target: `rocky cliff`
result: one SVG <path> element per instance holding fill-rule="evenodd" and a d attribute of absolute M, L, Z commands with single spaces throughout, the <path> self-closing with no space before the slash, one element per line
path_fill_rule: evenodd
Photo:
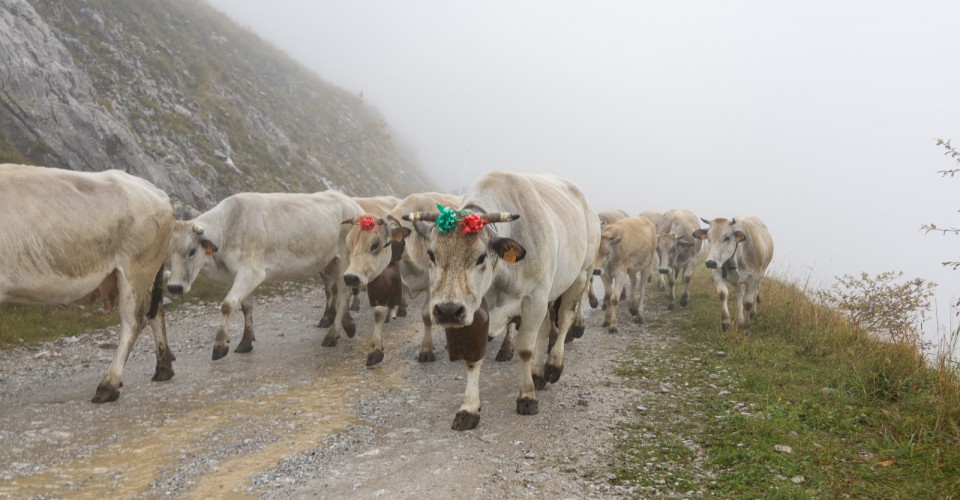
<path fill-rule="evenodd" d="M 118 0 L 0 0 L 0 162 L 18 162 L 89 171 L 119 168 L 148 179 L 172 195 L 181 217 L 205 210 L 228 195 L 242 191 L 310 192 L 336 187 L 349 195 L 406 194 L 431 186 L 429 180 L 393 139 L 380 113 L 357 96 L 326 83 L 265 42 L 200 1 L 176 0 L 124 1 Z"/>

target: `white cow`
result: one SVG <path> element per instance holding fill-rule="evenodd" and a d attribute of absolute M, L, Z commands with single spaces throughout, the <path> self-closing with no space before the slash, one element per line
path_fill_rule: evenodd
<path fill-rule="evenodd" d="M 693 235 L 698 238 L 708 240 L 708 250 L 705 265 L 712 270 L 713 277 L 722 305 L 722 328 L 725 332 L 731 327 L 731 321 L 727 303 L 728 291 L 726 281 L 734 286 L 736 291 L 738 312 L 737 319 L 738 327 L 742 330 L 749 330 L 750 320 L 756 317 L 758 304 L 760 303 L 759 290 L 760 283 L 772 259 L 774 247 L 772 239 L 766 226 L 762 221 L 754 217 L 739 216 L 732 219 L 718 218 L 709 221 L 701 219 L 710 226 L 707 230 L 699 229 Z"/>
<path fill-rule="evenodd" d="M 608 327 L 610 333 L 616 333 L 618 329 L 617 311 L 621 293 L 624 289 L 629 277 L 630 283 L 627 290 L 629 312 L 633 315 L 637 323 L 642 323 L 645 293 L 648 281 L 652 275 L 657 245 L 657 234 L 653 223 L 645 217 L 629 217 L 610 224 L 603 228 L 595 267 L 601 270 L 601 276 L 604 286 L 604 303 L 610 303 L 605 312 L 605 319 L 602 326 Z M 639 298 L 634 294 L 639 287 Z"/>
<path fill-rule="evenodd" d="M 479 376 L 487 333 L 503 331 L 510 321 L 520 320 L 515 349 L 521 359 L 517 413 L 534 416 L 539 411 L 536 388 L 559 380 L 564 364 L 564 341 L 592 270 L 600 238 L 599 219 L 579 189 L 570 181 L 546 174 L 539 175 L 492 172 L 483 175 L 468 189 L 458 210 L 404 215 L 407 220 L 433 221 L 428 246 L 430 293 L 429 303 L 433 322 L 447 329 L 448 349 L 467 364 L 467 382 L 463 401 L 451 427 L 457 431 L 476 427 L 480 417 Z M 543 363 L 551 325 L 548 303 L 561 298 L 558 314 L 558 338 Z M 487 328 L 471 328 L 477 321 L 487 324 Z"/>
<path fill-rule="evenodd" d="M 170 273 L 167 290 L 175 294 L 187 294 L 201 270 L 210 278 L 232 285 L 221 306 L 222 322 L 217 332 L 213 352 L 213 360 L 227 356 L 229 316 L 240 305 L 244 318 L 243 337 L 234 352 L 251 352 L 254 339 L 251 293 L 264 281 L 283 281 L 304 280 L 323 272 L 327 280 L 342 283 L 343 271 L 349 263 L 345 240 L 350 227 L 340 223 L 359 215 L 362 210 L 356 202 L 339 192 L 331 190 L 312 194 L 275 193 L 241 193 L 226 198 L 212 209 L 189 221 L 178 221 L 171 240 L 169 253 Z M 335 319 L 323 341 L 323 346 L 335 346 L 339 337 L 339 329 L 347 307 L 348 287 L 340 286 L 336 295 Z M 343 326 L 351 338 L 356 326 L 349 322 Z"/>
<path fill-rule="evenodd" d="M 655 228 L 658 227 L 663 217 L 663 213 L 652 210 L 647 210 L 640 213 L 638 216 L 646 218 L 652 222 Z M 665 278 L 664 274 L 657 273 L 658 288 L 661 292 L 666 290 Z M 659 252 L 655 252 L 654 257 L 654 268 L 659 270 L 660 264 Z"/>
<path fill-rule="evenodd" d="M 118 399 L 124 365 L 140 331 L 149 322 L 155 339 L 157 363 L 153 381 L 169 380 L 174 374 L 171 362 L 175 360 L 167 342 L 162 305 L 162 278 L 164 257 L 175 221 L 173 208 L 167 195 L 147 181 L 117 170 L 92 173 L 2 163 L 0 167 L 0 303 L 54 304 L 71 302 L 86 296 L 103 284 L 106 289 L 116 286 L 120 319 L 120 341 L 109 368 L 97 387 L 94 404 Z"/>
<path fill-rule="evenodd" d="M 701 250 L 702 242 L 700 238 L 696 238 L 693 234 L 699 227 L 698 219 L 691 211 L 679 209 L 666 211 L 657 227 L 658 235 L 659 272 L 667 276 L 669 292 L 669 298 L 668 309 L 674 309 L 676 301 L 675 281 L 682 276 L 683 284 L 683 292 L 678 304 L 683 307 L 687 305 L 689 296 L 688 291 L 689 285 L 696 263 L 696 257 Z"/>

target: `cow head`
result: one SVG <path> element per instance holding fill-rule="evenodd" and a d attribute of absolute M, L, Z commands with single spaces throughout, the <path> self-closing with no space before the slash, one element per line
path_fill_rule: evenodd
<path fill-rule="evenodd" d="M 616 259 L 620 251 L 620 244 L 622 240 L 622 236 L 608 226 L 602 229 L 600 242 L 594 264 L 594 274 L 598 274 L 607 269 L 610 263 Z"/>
<path fill-rule="evenodd" d="M 403 219 L 411 221 L 433 222 L 429 229 L 427 250 L 430 299 L 430 310 L 433 322 L 442 328 L 457 328 L 471 325 L 476 311 L 479 307 L 484 296 L 493 283 L 495 273 L 501 260 L 511 265 L 525 258 L 526 251 L 518 242 L 510 238 L 498 237 L 492 229 L 484 226 L 488 223 L 515 221 L 520 215 L 507 213 L 480 214 L 457 211 L 437 205 L 441 212 L 417 212 L 404 215 Z"/>
<path fill-rule="evenodd" d="M 699 229 L 694 232 L 694 236 L 709 242 L 707 257 L 705 263 L 708 268 L 715 269 L 734 257 L 739 244 L 746 241 L 746 235 L 735 227 L 736 219 L 717 218 L 711 221 L 700 219 L 709 225 L 709 229 Z"/>
<path fill-rule="evenodd" d="M 362 214 L 350 219 L 344 220 L 341 224 L 353 224 L 346 238 L 349 255 L 349 266 L 344 273 L 344 282 L 347 286 L 356 287 L 363 286 L 375 278 L 393 261 L 398 259 L 402 253 L 404 238 L 410 234 L 410 230 L 388 222 L 384 219 L 366 214 Z"/>
<path fill-rule="evenodd" d="M 661 274 L 668 274 L 673 270 L 677 270 L 692 256 L 695 243 L 683 237 L 680 233 L 671 231 L 658 234 L 657 243 L 657 252 L 660 264 L 658 269 Z"/>
<path fill-rule="evenodd" d="M 208 258 L 219 250 L 215 244 L 204 236 L 204 228 L 199 224 L 190 222 L 178 221 L 175 225 L 171 239 L 167 257 L 169 268 L 168 291 L 172 294 L 183 294 L 189 292 L 193 283 L 199 274 Z"/>

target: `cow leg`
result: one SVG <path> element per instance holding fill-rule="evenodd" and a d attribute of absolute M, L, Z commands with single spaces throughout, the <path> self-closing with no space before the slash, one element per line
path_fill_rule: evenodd
<path fill-rule="evenodd" d="M 335 317 L 336 291 L 336 284 L 332 282 L 333 280 L 324 276 L 320 279 L 323 285 L 325 305 L 322 318 L 321 319 L 317 326 L 320 328 L 327 328 L 331 326 Z"/>
<path fill-rule="evenodd" d="M 587 290 L 588 294 L 588 298 L 591 308 L 597 308 L 599 304 L 598 298 L 595 294 L 593 287 L 593 275 L 591 275 L 589 281 Z"/>
<path fill-rule="evenodd" d="M 609 273 L 604 273 L 601 277 L 604 289 L 604 293 L 602 305 L 602 310 L 606 311 L 609 308 L 612 291 L 614 284 L 614 277 Z M 609 312 L 605 316 L 605 321 L 601 326 L 606 328 L 609 324 Z"/>
<path fill-rule="evenodd" d="M 684 269 L 683 280 L 683 292 L 680 299 L 679 303 L 681 307 L 686 307 L 688 303 L 689 295 L 688 291 L 690 282 L 694 271 L 695 263 L 692 258 L 686 265 Z"/>
<path fill-rule="evenodd" d="M 737 284 L 735 286 L 737 310 L 737 325 L 742 330 L 748 330 L 750 325 L 749 320 L 744 313 L 745 306 L 744 302 L 745 296 L 745 290 L 746 284 Z"/>
<path fill-rule="evenodd" d="M 436 356 L 433 351 L 432 326 L 432 320 L 429 306 L 430 302 L 429 295 L 421 311 L 421 316 L 423 324 L 423 333 L 420 351 L 418 357 L 418 361 L 422 363 L 427 362 L 436 362 Z"/>
<path fill-rule="evenodd" d="M 466 386 L 463 398 L 463 402 L 455 416 L 452 426 L 452 430 L 462 431 L 476 428 L 480 419 L 480 409 L 479 386 L 480 370 L 482 366 L 483 359 L 473 362 L 466 362 L 467 374 Z"/>
<path fill-rule="evenodd" d="M 244 318 L 244 326 L 243 335 L 241 341 L 235 349 L 234 353 L 247 353 L 253 350 L 253 343 L 256 339 L 254 333 L 252 319 L 252 312 L 253 306 L 252 301 L 252 297 L 248 297 L 241 302 L 241 308 Z"/>
<path fill-rule="evenodd" d="M 352 297 L 351 295 L 349 310 L 355 312 L 360 310 L 360 303 L 359 292 L 360 292 L 359 288 L 352 288 Z"/>
<path fill-rule="evenodd" d="M 637 317 L 639 313 L 637 304 L 636 289 L 638 287 L 637 278 L 637 272 L 628 269 L 629 284 L 626 289 L 627 293 L 628 310 L 632 316 Z M 645 280 L 639 287 L 643 287 L 647 286 Z"/>
<path fill-rule="evenodd" d="M 719 271 L 714 271 L 714 279 L 716 287 L 722 307 L 722 331 L 728 331 L 731 326 L 730 316 L 727 299 L 728 297 L 728 290 L 725 281 L 720 275 Z"/>
<path fill-rule="evenodd" d="M 515 323 L 511 321 L 506 327 L 504 333 L 504 338 L 494 360 L 500 362 L 504 362 L 512 360 L 514 352 L 513 331 L 515 328 Z"/>
<path fill-rule="evenodd" d="M 156 381 L 165 381 L 171 379 L 174 375 L 172 363 L 176 358 L 170 349 L 166 334 L 164 311 L 162 306 L 163 292 L 163 268 L 161 268 L 155 278 L 151 295 L 151 302 L 149 311 L 145 317 L 150 326 L 155 342 L 155 348 L 157 360 L 155 372 L 151 380 Z"/>
<path fill-rule="evenodd" d="M 355 327 L 347 311 L 347 306 L 349 291 L 348 287 L 344 286 L 338 286 L 337 288 L 335 309 L 336 311 L 334 320 L 322 342 L 322 346 L 329 347 L 336 346 L 340 336 L 340 330 L 341 322 L 348 321 L 355 331 Z M 334 277 L 342 281 L 342 268 Z M 349 332 L 345 323 L 344 327 Z"/>
<path fill-rule="evenodd" d="M 546 381 L 542 374 L 544 365 L 538 361 L 542 358 L 542 354 L 538 354 L 541 348 L 545 348 L 550 327 L 546 301 L 537 301 L 530 299 L 526 299 L 523 306 L 522 319 L 516 341 L 516 348 L 521 360 L 521 365 L 519 377 L 519 392 L 517 400 L 517 413 L 523 415 L 534 415 L 539 412 L 538 401 L 536 397 L 536 386 L 545 387 Z M 539 321 L 528 321 L 527 319 L 539 318 Z M 563 342 L 557 342 L 561 347 Z"/>
<path fill-rule="evenodd" d="M 544 370 L 546 380 L 551 383 L 556 383 L 559 379 L 564 368 L 565 341 L 576 316 L 576 310 L 582 296 L 582 287 L 586 285 L 587 275 L 582 273 L 570 288 L 561 295 L 557 326 L 559 338 L 548 354 Z M 610 307 L 615 310 L 616 306 Z"/>
<path fill-rule="evenodd" d="M 228 333 L 230 316 L 242 302 L 247 299 L 250 295 L 263 281 L 265 277 L 265 270 L 246 270 L 238 273 L 231 288 L 221 306 L 221 325 L 217 332 L 212 355 L 212 360 L 218 360 L 226 356 L 229 351 L 227 344 L 229 337 Z"/>
<path fill-rule="evenodd" d="M 666 290 L 665 278 L 663 274 L 657 272 L 658 276 L 658 290 L 662 292 Z M 653 269 L 660 269 L 660 260 L 659 253 L 655 252 L 654 254 Z"/>
<path fill-rule="evenodd" d="M 370 350 L 367 357 L 366 366 L 372 366 L 378 364 L 383 360 L 384 354 L 382 340 L 383 325 L 385 322 L 389 313 L 389 306 L 378 305 L 374 307 L 374 328 L 369 341 Z"/>
<path fill-rule="evenodd" d="M 672 268 L 667 274 L 667 284 L 669 300 L 668 305 L 668 310 L 674 310 L 676 301 L 675 287 L 676 277 L 679 275 L 678 270 Z"/>
<path fill-rule="evenodd" d="M 626 281 L 626 272 L 618 270 L 613 280 L 613 287 L 610 296 L 610 305 L 606 311 L 605 319 L 604 323 L 609 327 L 608 331 L 611 333 L 618 333 L 618 318 L 617 316 L 621 293 Z"/>
<path fill-rule="evenodd" d="M 575 338 L 581 338 L 585 331 L 586 326 L 584 316 L 583 298 L 577 303 L 575 318 L 572 327 L 565 340 L 568 342 Z"/>
<path fill-rule="evenodd" d="M 119 398 L 119 388 L 122 382 L 122 371 L 133 346 L 139 334 L 139 322 L 137 316 L 137 303 L 134 291 L 125 273 L 118 269 L 114 272 L 117 273 L 118 295 L 118 308 L 120 316 L 120 337 L 117 349 L 106 373 L 99 384 L 92 402 L 97 403 L 112 402 Z"/>
<path fill-rule="evenodd" d="M 651 278 L 653 274 L 652 269 L 648 268 L 642 270 L 640 274 L 638 294 L 636 301 L 637 306 L 636 307 L 635 320 L 638 324 L 643 322 L 644 304 L 647 285 L 646 284 Z"/>

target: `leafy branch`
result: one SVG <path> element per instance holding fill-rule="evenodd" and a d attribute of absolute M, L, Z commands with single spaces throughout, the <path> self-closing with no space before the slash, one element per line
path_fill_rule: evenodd
<path fill-rule="evenodd" d="M 935 145 L 942 146 L 947 150 L 943 154 L 949 157 L 960 166 L 960 151 L 953 147 L 950 140 L 945 140 L 939 137 Z M 940 228 L 934 223 L 921 225 L 921 229 L 927 233 L 932 232 L 939 232 L 944 235 L 947 234 L 960 234 L 960 228 L 951 227 L 949 228 Z M 960 168 L 937 171 L 944 177 L 948 176 L 953 177 L 960 172 Z M 941 264 L 950 267 L 954 270 L 960 269 L 960 261 L 946 261 Z"/>

